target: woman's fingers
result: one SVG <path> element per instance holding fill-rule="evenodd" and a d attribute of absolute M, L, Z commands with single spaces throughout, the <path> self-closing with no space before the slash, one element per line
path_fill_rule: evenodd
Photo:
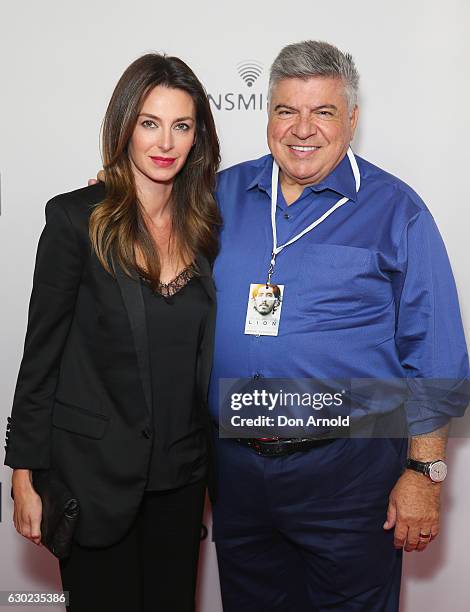
<path fill-rule="evenodd" d="M 36 544 L 39 544 L 41 540 L 41 532 L 40 528 L 42 515 L 42 505 L 40 497 L 33 491 L 20 499 L 15 498 L 15 505 L 13 518 L 16 530 L 24 537 L 30 540 Z"/>

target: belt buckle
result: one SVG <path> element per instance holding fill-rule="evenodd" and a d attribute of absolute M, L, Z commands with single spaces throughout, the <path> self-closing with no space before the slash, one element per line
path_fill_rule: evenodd
<path fill-rule="evenodd" d="M 260 456 L 264 456 L 266 454 L 264 453 L 263 452 L 263 448 L 262 444 L 265 443 L 277 441 L 276 442 L 280 441 L 278 437 L 274 437 L 272 438 L 260 438 L 250 439 L 250 445 L 255 452 Z"/>
<path fill-rule="evenodd" d="M 256 439 L 251 439 L 250 441 L 250 445 L 255 452 L 260 456 L 263 454 L 262 451 L 262 447 L 260 443 L 260 440 Z"/>

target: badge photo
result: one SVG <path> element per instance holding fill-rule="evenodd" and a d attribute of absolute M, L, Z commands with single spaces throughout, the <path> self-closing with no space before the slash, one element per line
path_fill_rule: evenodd
<path fill-rule="evenodd" d="M 284 290 L 284 285 L 263 284 L 250 284 L 247 307 L 247 312 L 245 324 L 245 334 L 256 335 L 277 336 L 278 334 Z"/>

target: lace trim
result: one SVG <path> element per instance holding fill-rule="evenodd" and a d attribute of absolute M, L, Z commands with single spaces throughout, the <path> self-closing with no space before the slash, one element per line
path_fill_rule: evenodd
<path fill-rule="evenodd" d="M 188 284 L 188 282 L 196 275 L 195 270 L 193 264 L 191 264 L 183 270 L 173 279 L 168 283 L 159 283 L 157 291 L 164 297 L 170 297 L 174 295 L 184 287 Z"/>

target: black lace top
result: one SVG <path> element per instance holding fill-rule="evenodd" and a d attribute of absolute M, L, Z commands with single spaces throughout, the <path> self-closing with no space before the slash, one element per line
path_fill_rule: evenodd
<path fill-rule="evenodd" d="M 196 381 L 198 351 L 210 305 L 208 297 L 192 266 L 181 272 L 174 280 L 167 284 L 161 284 L 158 292 L 154 293 L 147 282 L 142 282 L 149 338 L 152 385 L 153 420 L 154 426 L 152 456 L 146 490 L 162 490 L 176 488 L 203 478 L 206 471 L 206 447 L 204 426 L 199 417 Z"/>
<path fill-rule="evenodd" d="M 158 292 L 165 297 L 170 297 L 177 293 L 181 289 L 195 276 L 195 272 L 192 264 L 187 267 L 181 272 L 171 281 L 167 284 L 159 282 Z"/>

